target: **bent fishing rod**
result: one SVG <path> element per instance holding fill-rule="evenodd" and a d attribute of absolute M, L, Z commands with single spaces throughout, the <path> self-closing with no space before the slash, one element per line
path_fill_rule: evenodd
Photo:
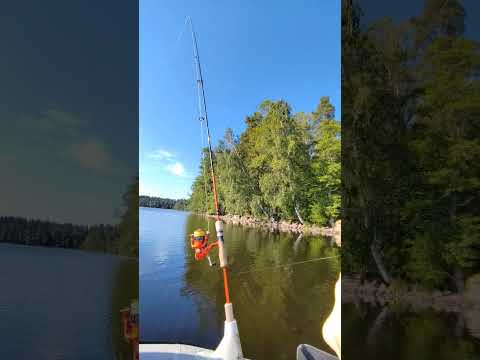
<path fill-rule="evenodd" d="M 210 129 L 209 126 L 207 109 L 204 86 L 196 34 L 194 30 L 192 18 L 188 17 L 187 21 L 190 25 L 193 47 L 193 51 L 197 80 L 196 78 L 198 101 L 199 120 L 205 124 L 206 129 L 210 168 L 216 215 L 215 227 L 218 241 L 220 268 L 222 268 L 225 294 L 225 305 L 226 321 L 234 321 L 233 312 L 233 308 L 230 299 L 230 293 L 228 283 L 227 256 L 224 245 L 223 228 L 223 223 L 220 216 L 217 185 L 216 180 L 213 158 L 213 154 Z"/>
<path fill-rule="evenodd" d="M 233 305 L 230 300 L 230 295 L 228 281 L 227 258 L 226 251 L 224 246 L 223 225 L 220 215 L 217 186 L 214 167 L 210 128 L 209 129 L 208 117 L 202 73 L 201 68 L 197 40 L 193 25 L 192 19 L 188 16 L 187 21 L 189 22 L 192 36 L 194 61 L 195 61 L 198 102 L 199 119 L 201 123 L 206 125 L 209 158 L 210 164 L 212 185 L 213 189 L 216 218 L 215 226 L 217 238 L 218 254 L 223 277 L 225 296 L 225 312 L 224 335 L 219 345 L 213 354 L 216 357 L 226 360 L 234 360 L 243 359 L 243 355 L 241 343 L 237 325 L 233 312 Z"/>

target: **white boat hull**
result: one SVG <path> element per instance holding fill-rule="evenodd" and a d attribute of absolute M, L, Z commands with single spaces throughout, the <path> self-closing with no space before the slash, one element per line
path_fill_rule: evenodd
<path fill-rule="evenodd" d="M 296 358 L 298 360 L 338 360 L 338 358 L 337 357 L 323 351 L 310 345 L 306 344 L 302 344 L 297 347 L 297 351 Z"/>
<path fill-rule="evenodd" d="M 181 344 L 139 344 L 140 358 L 142 360 L 164 360 L 168 359 L 175 360 L 183 360 L 212 359 L 211 355 L 215 352 L 204 348 Z"/>
<path fill-rule="evenodd" d="M 213 350 L 188 345 L 178 344 L 139 344 L 140 360 L 162 360 L 166 359 L 179 360 L 210 359 L 229 360 L 248 360 L 243 358 L 236 320 L 231 321 L 225 321 L 224 326 L 224 335 L 219 345 L 215 351 Z M 231 304 L 226 304 L 225 307 L 231 311 Z"/>

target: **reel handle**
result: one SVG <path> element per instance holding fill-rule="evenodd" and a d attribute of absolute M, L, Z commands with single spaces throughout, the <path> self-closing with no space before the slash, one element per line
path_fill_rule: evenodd
<path fill-rule="evenodd" d="M 209 255 L 207 255 L 207 259 L 209 263 L 209 266 L 212 267 L 216 265 L 216 264 L 214 261 L 213 263 Z"/>

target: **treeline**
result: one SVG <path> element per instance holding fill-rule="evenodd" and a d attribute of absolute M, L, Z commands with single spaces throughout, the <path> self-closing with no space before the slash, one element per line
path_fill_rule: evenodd
<path fill-rule="evenodd" d="M 80 248 L 89 232 L 89 228 L 85 226 L 70 224 L 61 224 L 47 221 L 31 220 L 19 217 L 0 217 L 0 242 L 7 243 L 12 243 L 26 245 L 71 248 Z"/>
<path fill-rule="evenodd" d="M 87 250 L 129 256 L 138 256 L 138 178 L 135 183 L 129 186 L 123 197 L 125 209 L 119 224 L 115 225 L 102 224 L 89 226 L 21 218 L 22 217 L 0 217 L 0 243 L 9 243 L 33 246 L 39 246 Z"/>
<path fill-rule="evenodd" d="M 339 218 L 340 202 L 340 138 L 341 126 L 339 121 L 335 120 L 335 111 L 328 97 L 322 97 L 315 111 L 308 113 L 293 113 L 288 103 L 282 100 L 262 102 L 256 112 L 246 118 L 246 130 L 237 137 L 231 129 L 227 129 L 224 137 L 214 149 L 214 165 L 216 169 L 220 205 L 222 214 L 251 215 L 258 218 L 291 220 L 326 225 L 330 225 Z M 189 205 L 190 211 L 214 214 L 214 207 L 209 163 L 206 148 L 198 175 L 193 184 Z"/>
<path fill-rule="evenodd" d="M 183 199 L 179 199 L 177 200 L 165 198 L 145 196 L 143 195 L 139 197 L 139 206 L 143 207 L 160 208 L 166 209 L 185 210 L 187 209 L 187 200 Z"/>
<path fill-rule="evenodd" d="M 78 225 L 67 223 L 57 223 L 48 221 L 32 220 L 19 217 L 0 217 L 0 242 L 27 245 L 77 249 L 82 248 L 107 252 L 117 252 L 119 239 L 119 235 L 118 228 L 114 226 L 101 224 L 92 226 Z"/>
<path fill-rule="evenodd" d="M 466 277 L 480 270 L 480 121 L 480 48 L 478 42 L 464 38 L 465 11 L 460 1 L 446 1 L 428 0 L 419 16 L 397 24 L 388 19 L 382 19 L 368 27 L 361 25 L 361 10 L 354 1 L 344 0 L 342 12 L 342 136 L 343 230 L 342 267 L 344 271 L 377 276 L 387 283 L 400 279 L 438 288 L 449 288 L 462 291 Z"/>

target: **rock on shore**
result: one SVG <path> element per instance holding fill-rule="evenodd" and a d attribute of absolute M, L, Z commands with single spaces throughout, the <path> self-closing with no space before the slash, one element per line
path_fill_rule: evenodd
<path fill-rule="evenodd" d="M 345 276 L 342 280 L 342 302 L 347 303 L 356 302 L 364 302 L 382 306 L 395 303 L 405 305 L 410 307 L 414 310 L 419 310 L 429 308 L 439 311 L 452 312 L 464 312 L 466 308 L 471 309 L 480 307 L 480 303 L 472 301 L 473 293 L 477 292 L 478 288 L 471 286 L 467 286 L 467 291 L 463 294 L 454 293 L 447 291 L 434 291 L 425 289 L 417 285 L 412 284 L 408 284 L 402 281 L 393 281 L 391 285 L 387 287 L 384 283 L 377 281 L 364 281 L 362 284 L 358 277 L 349 277 Z"/>
<path fill-rule="evenodd" d="M 250 216 L 228 215 L 223 215 L 222 220 L 226 223 L 266 229 L 273 232 L 274 231 L 286 232 L 310 235 L 319 235 L 323 236 L 334 237 L 337 244 L 340 246 L 341 240 L 341 225 L 340 220 L 336 222 L 333 228 L 314 225 L 305 225 L 295 222 L 282 220 L 280 221 L 274 221 L 260 220 Z M 214 217 L 213 215 L 208 217 Z"/>

